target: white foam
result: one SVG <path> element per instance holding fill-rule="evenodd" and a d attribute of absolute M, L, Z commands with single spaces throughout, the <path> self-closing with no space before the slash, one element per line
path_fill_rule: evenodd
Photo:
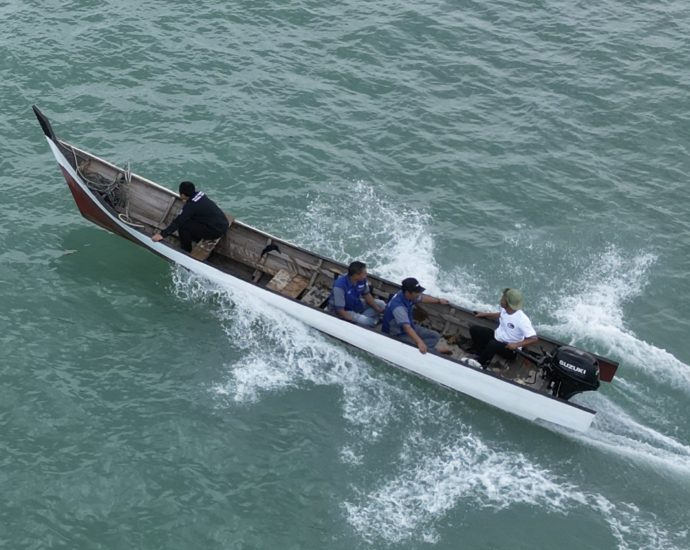
<path fill-rule="evenodd" d="M 398 474 L 392 476 L 370 493 L 359 491 L 355 500 L 344 504 L 346 517 L 355 530 L 369 543 L 380 541 L 395 544 L 418 537 L 430 542 L 438 542 L 437 521 L 452 509 L 473 511 L 480 508 L 497 511 L 520 505 L 529 505 L 564 515 L 580 510 L 591 511 L 605 519 L 620 548 L 676 548 L 669 532 L 659 525 L 653 515 L 642 512 L 635 504 L 613 503 L 601 494 L 582 491 L 572 483 L 563 481 L 522 453 L 499 450 L 499 445 L 489 446 L 466 429 L 451 443 L 440 446 L 424 438 L 420 433 L 411 433 L 399 460 Z"/>
<path fill-rule="evenodd" d="M 478 288 L 475 282 L 460 265 L 448 273 L 441 273 L 435 258 L 435 242 L 430 228 L 431 218 L 427 212 L 397 203 L 379 195 L 373 186 L 361 180 L 351 184 L 345 193 L 327 190 L 311 197 L 305 218 L 287 220 L 288 232 L 295 235 L 295 240 L 310 249 L 316 250 L 345 264 L 355 260 L 365 261 L 371 272 L 394 282 L 399 282 L 408 277 L 416 277 L 430 294 L 444 297 L 455 303 L 468 307 L 475 303 Z"/>
<path fill-rule="evenodd" d="M 614 246 L 609 246 L 606 250 L 594 252 L 587 262 L 579 266 L 576 272 L 584 274 L 584 279 L 569 282 L 571 287 L 559 301 L 550 307 L 565 329 L 595 336 L 600 329 L 618 328 L 624 326 L 624 315 L 623 306 L 642 292 L 646 284 L 648 271 L 657 259 L 655 255 L 647 253 L 639 253 L 631 257 L 625 257 Z M 616 343 L 606 341 L 604 336 L 603 343 Z"/>
<path fill-rule="evenodd" d="M 641 252 L 628 258 L 611 246 L 601 253 L 591 256 L 589 265 L 580 271 L 586 275 L 584 280 L 577 282 L 577 286 L 548 308 L 559 321 L 554 325 L 540 325 L 539 330 L 570 339 L 574 343 L 580 341 L 590 344 L 603 354 L 623 358 L 626 367 L 636 368 L 642 376 L 650 376 L 690 393 L 690 368 L 666 351 L 638 338 L 632 331 L 626 328 L 624 306 L 628 302 L 641 294 L 646 286 L 648 273 L 656 260 L 655 254 Z"/>
<path fill-rule="evenodd" d="M 293 318 L 257 299 L 249 296 L 234 296 L 231 289 L 211 286 L 203 279 L 182 269 L 173 269 L 174 290 L 181 298 L 194 300 L 213 300 L 217 314 L 230 343 L 240 351 L 239 358 L 226 364 L 227 379 L 215 385 L 212 390 L 222 399 L 238 403 L 255 403 L 265 394 L 303 386 L 307 384 L 337 386 L 342 392 L 342 417 L 358 428 L 360 440 L 371 441 L 379 438 L 390 419 L 396 417 L 392 410 L 404 389 L 392 385 L 386 381 L 386 375 L 372 369 L 355 350 L 337 343 Z"/>
<path fill-rule="evenodd" d="M 585 395 L 580 401 L 598 411 L 592 426 L 586 433 L 578 433 L 562 431 L 564 435 L 594 446 L 607 452 L 632 459 L 639 464 L 647 465 L 664 475 L 674 475 L 678 482 L 688 484 L 690 473 L 690 447 L 636 420 L 623 408 L 598 392 Z"/>
<path fill-rule="evenodd" d="M 358 466 L 362 465 L 364 457 L 362 453 L 350 446 L 346 445 L 341 450 L 340 457 L 342 462 L 348 464 Z"/>

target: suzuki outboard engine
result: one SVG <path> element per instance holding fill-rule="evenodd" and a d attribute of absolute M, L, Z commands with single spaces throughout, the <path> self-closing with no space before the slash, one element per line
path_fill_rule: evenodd
<path fill-rule="evenodd" d="M 592 354 L 567 346 L 562 346 L 556 350 L 551 362 L 552 386 L 553 395 L 567 400 L 574 395 L 584 391 L 597 390 L 600 384 L 599 375 L 600 371 L 598 361 Z"/>

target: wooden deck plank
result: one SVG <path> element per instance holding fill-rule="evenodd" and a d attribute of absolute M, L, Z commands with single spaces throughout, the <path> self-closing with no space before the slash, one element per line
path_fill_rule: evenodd
<path fill-rule="evenodd" d="M 307 287 L 309 282 L 305 277 L 291 273 L 286 270 L 279 270 L 265 287 L 279 292 L 284 295 L 294 298 L 298 297 L 300 293 L 304 291 Z"/>
<path fill-rule="evenodd" d="M 197 260 L 201 261 L 205 261 L 209 256 L 221 238 L 220 237 L 216 239 L 212 239 L 202 240 L 196 243 L 190 255 Z"/>

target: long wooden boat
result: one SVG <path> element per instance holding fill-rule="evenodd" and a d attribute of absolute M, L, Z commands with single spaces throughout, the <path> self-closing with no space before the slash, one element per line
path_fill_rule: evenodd
<path fill-rule="evenodd" d="M 618 366 L 613 360 L 570 347 L 545 337 L 512 359 L 495 358 L 490 369 L 480 370 L 466 359 L 470 325 L 495 326 L 494 322 L 476 318 L 473 312 L 454 304 L 440 305 L 423 304 L 417 306 L 416 322 L 441 333 L 453 352 L 450 356 L 430 351 L 426 354 L 381 332 L 380 327 L 366 328 L 345 321 L 328 312 L 327 301 L 334 278 L 347 271 L 344 264 L 311 252 L 231 218 L 230 228 L 210 253 L 184 253 L 175 237 L 156 243 L 150 237 L 173 221 L 182 204 L 177 193 L 115 165 L 57 138 L 48 119 L 35 105 L 34 111 L 80 212 L 88 220 L 220 285 L 257 297 L 314 328 L 424 378 L 530 420 L 552 423 L 579 431 L 587 430 L 596 411 L 567 400 L 578 392 L 598 389 L 600 380 L 611 382 Z M 400 289 L 398 284 L 370 274 L 369 282 L 375 297 L 387 300 Z"/>

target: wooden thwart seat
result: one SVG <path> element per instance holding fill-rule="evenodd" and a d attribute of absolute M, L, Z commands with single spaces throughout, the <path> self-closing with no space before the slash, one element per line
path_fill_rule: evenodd
<path fill-rule="evenodd" d="M 292 273 L 281 268 L 273 277 L 265 287 L 268 288 L 295 299 L 306 289 L 309 283 L 309 280 L 300 275 Z"/>
<path fill-rule="evenodd" d="M 201 261 L 205 261 L 209 256 L 222 237 L 218 238 L 198 241 L 193 248 L 191 252 L 191 256 L 195 259 Z"/>
<path fill-rule="evenodd" d="M 191 255 L 195 260 L 204 261 L 209 257 L 213 250 L 222 238 L 224 235 L 215 239 L 207 239 L 199 241 L 196 244 L 193 248 Z M 228 231 L 235 218 L 225 213 L 229 223 Z"/>
<path fill-rule="evenodd" d="M 317 286 L 311 286 L 309 289 L 301 299 L 301 302 L 318 308 L 322 308 L 325 304 L 330 295 L 330 290 L 324 287 L 316 285 Z"/>

